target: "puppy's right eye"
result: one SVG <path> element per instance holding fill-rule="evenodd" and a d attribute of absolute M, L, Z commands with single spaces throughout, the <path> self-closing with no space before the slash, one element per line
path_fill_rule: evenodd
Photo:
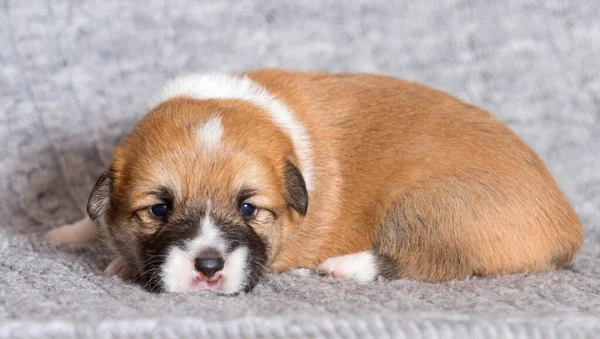
<path fill-rule="evenodd" d="M 255 206 L 247 203 L 243 203 L 240 207 L 240 213 L 245 217 L 251 217 L 255 216 L 258 210 Z"/>
<path fill-rule="evenodd" d="M 158 219 L 162 219 L 166 217 L 168 214 L 169 210 L 167 205 L 165 204 L 158 204 L 151 207 L 150 208 L 150 212 L 152 216 Z"/>

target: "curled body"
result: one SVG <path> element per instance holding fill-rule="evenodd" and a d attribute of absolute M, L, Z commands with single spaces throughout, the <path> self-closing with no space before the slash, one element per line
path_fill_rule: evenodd
<path fill-rule="evenodd" d="M 369 282 L 380 276 L 391 279 L 403 278 L 435 282 L 467 277 L 542 271 L 560 268 L 571 262 L 584 241 L 579 219 L 541 159 L 500 121 L 487 112 L 440 91 L 402 79 L 373 74 L 336 74 L 265 69 L 232 76 L 215 73 L 183 76 L 169 82 L 134 129 L 115 150 L 111 164 L 94 188 L 88 203 L 89 220 L 80 222 L 92 233 L 95 224 L 119 257 L 108 270 L 118 275 L 136 275 L 155 289 L 176 292 L 210 289 L 229 294 L 252 290 L 263 274 L 307 267 L 331 276 Z M 52 230 L 48 237 L 53 240 L 72 239 L 75 227 Z"/>

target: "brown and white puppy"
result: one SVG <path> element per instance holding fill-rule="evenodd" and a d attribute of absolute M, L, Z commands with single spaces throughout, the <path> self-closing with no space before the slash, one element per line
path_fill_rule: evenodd
<path fill-rule="evenodd" d="M 328 275 L 368 282 L 379 276 L 437 282 L 474 275 L 479 276 L 550 270 L 569 264 L 582 245 L 583 233 L 577 216 L 540 158 L 503 124 L 488 113 L 437 90 L 392 77 L 364 74 L 306 73 L 269 69 L 232 76 L 218 74 L 188 75 L 169 82 L 147 114 L 115 150 L 111 166 L 96 183 L 88 203 L 89 219 L 51 231 L 48 239 L 66 242 L 89 242 L 96 238 L 97 228 L 119 256 L 106 271 L 123 276 L 137 275 L 155 289 L 176 292 L 210 289 L 229 294 L 252 289 L 265 272 L 282 272 L 303 266 Z"/>

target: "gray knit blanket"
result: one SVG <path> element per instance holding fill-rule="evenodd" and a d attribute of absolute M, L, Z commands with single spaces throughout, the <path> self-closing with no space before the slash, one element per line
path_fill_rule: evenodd
<path fill-rule="evenodd" d="M 1 0 L 0 13 L 0 338 L 153 338 L 238 338 L 276 337 L 405 338 L 600 338 L 600 2 L 595 0 L 475 0 L 229 1 Z M 310 275 L 269 275 L 253 292 L 235 297 L 217 296 L 208 291 L 185 295 L 148 293 L 140 287 L 101 274 L 110 257 L 103 248 L 91 246 L 54 246 L 42 240 L 45 230 L 83 217 L 87 197 L 94 182 L 110 160 L 111 150 L 144 112 L 148 99 L 170 78 L 181 73 L 214 70 L 229 72 L 272 66 L 304 70 L 375 72 L 411 79 L 445 90 L 498 116 L 540 154 L 575 207 L 585 227 L 586 243 L 572 266 L 557 272 L 468 279 L 436 284 L 399 280 L 362 285 Z"/>

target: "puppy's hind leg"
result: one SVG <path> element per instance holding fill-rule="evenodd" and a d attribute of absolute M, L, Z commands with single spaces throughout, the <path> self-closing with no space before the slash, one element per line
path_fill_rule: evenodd
<path fill-rule="evenodd" d="M 350 278 L 359 282 L 370 282 L 381 276 L 388 279 L 404 278 L 429 282 L 439 282 L 457 278 L 462 278 L 478 273 L 472 268 L 467 245 L 465 247 L 456 236 L 457 232 L 453 232 L 454 225 L 462 221 L 456 209 L 446 206 L 443 197 L 438 199 L 407 192 L 399 197 L 382 211 L 380 221 L 378 219 L 374 242 L 371 250 L 327 259 L 317 267 L 317 272 L 329 276 L 340 278 Z"/>
<path fill-rule="evenodd" d="M 329 258 L 317 266 L 316 270 L 319 274 L 336 278 L 343 278 L 352 279 L 357 282 L 362 283 L 372 282 L 379 276 L 390 279 L 396 279 L 398 275 L 397 266 L 396 262 L 388 258 L 378 254 L 371 250 L 346 255 Z"/>
<path fill-rule="evenodd" d="M 49 231 L 45 234 L 46 241 L 47 240 L 54 243 L 67 244 L 75 244 L 77 245 L 94 243 L 98 240 L 99 232 L 97 225 L 88 217 L 85 218 L 74 223 L 60 226 Z"/>
<path fill-rule="evenodd" d="M 468 221 L 465 215 L 469 215 L 468 211 L 464 211 L 466 203 L 455 197 L 440 194 L 433 194 L 424 189 L 420 192 L 404 192 L 388 206 L 378 224 L 376 235 L 372 250 L 380 260 L 380 266 L 383 271 L 379 274 L 391 279 L 403 278 L 428 282 L 440 282 L 460 278 L 468 277 L 478 273 L 474 266 L 470 248 L 461 236 L 460 227 Z"/>

